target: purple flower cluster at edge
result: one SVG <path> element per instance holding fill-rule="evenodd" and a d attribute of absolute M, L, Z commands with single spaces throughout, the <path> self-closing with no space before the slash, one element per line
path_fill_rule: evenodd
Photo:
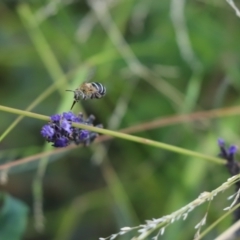
<path fill-rule="evenodd" d="M 228 170 L 231 176 L 234 176 L 240 173 L 240 167 L 239 162 L 235 160 L 235 156 L 238 148 L 234 145 L 231 145 L 231 146 L 227 148 L 223 139 L 218 139 L 218 144 L 220 148 L 221 152 L 220 152 L 219 156 L 225 159 L 226 161 L 226 167 Z M 233 214 L 234 216 L 234 222 L 236 222 L 240 220 L 240 208 L 238 207 L 239 208 L 235 209 Z M 240 182 L 238 181 L 236 182 L 235 183 L 235 194 L 237 195 L 240 188 Z M 237 200 L 234 205 L 238 205 L 240 202 L 240 198 L 237 198 Z M 238 234 L 238 229 L 236 233 Z"/>
<path fill-rule="evenodd" d="M 238 149 L 236 145 L 231 145 L 231 146 L 227 148 L 223 139 L 218 139 L 218 144 L 220 148 L 220 152 L 219 156 L 227 161 L 226 166 L 228 169 L 232 177 L 233 176 L 237 174 L 240 173 L 240 170 L 238 162 L 235 161 L 235 156 Z"/>
<path fill-rule="evenodd" d="M 234 156 L 236 153 L 238 149 L 237 146 L 233 145 L 232 145 L 228 148 L 226 148 L 225 143 L 225 141 L 224 140 L 219 138 L 218 140 L 218 144 L 220 148 L 221 152 L 219 155 L 221 157 L 229 161 L 233 161 L 234 160 Z"/>
<path fill-rule="evenodd" d="M 51 121 L 47 124 L 43 126 L 41 130 L 41 135 L 49 142 L 53 142 L 52 146 L 57 147 L 65 147 L 69 145 L 69 144 L 73 142 L 76 144 L 80 144 L 89 145 L 98 135 L 99 134 L 86 130 L 77 128 L 72 126 L 72 122 L 74 122 L 93 126 L 93 122 L 96 118 L 92 115 L 91 115 L 86 119 L 83 118 L 83 114 L 81 113 L 77 115 L 76 115 L 71 112 L 65 112 L 62 114 L 51 115 Z M 95 127 L 102 127 L 102 125 L 98 125 Z"/>

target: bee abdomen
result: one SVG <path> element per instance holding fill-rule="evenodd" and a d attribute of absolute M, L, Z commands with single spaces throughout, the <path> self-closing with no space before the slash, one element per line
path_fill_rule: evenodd
<path fill-rule="evenodd" d="M 91 85 L 97 89 L 97 92 L 90 98 L 99 98 L 103 97 L 106 93 L 106 89 L 101 83 L 95 82 L 90 83 L 93 84 Z"/>

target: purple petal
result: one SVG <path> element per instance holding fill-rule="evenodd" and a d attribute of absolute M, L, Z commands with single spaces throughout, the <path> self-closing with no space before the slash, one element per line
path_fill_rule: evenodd
<path fill-rule="evenodd" d="M 78 123 L 82 123 L 83 121 L 83 120 L 80 116 L 76 116 L 72 121 Z"/>
<path fill-rule="evenodd" d="M 69 121 L 73 121 L 76 117 L 75 114 L 74 114 L 71 112 L 64 112 L 63 114 L 63 118 L 64 118 Z"/>
<path fill-rule="evenodd" d="M 238 147 L 234 145 L 231 145 L 228 150 L 228 154 L 234 155 L 237 151 L 238 149 Z"/>
<path fill-rule="evenodd" d="M 54 122 L 56 122 L 60 121 L 61 117 L 61 115 L 60 114 L 56 114 L 51 116 L 51 120 Z"/>
<path fill-rule="evenodd" d="M 41 133 L 43 137 L 47 138 L 51 138 L 54 134 L 54 132 L 55 132 L 53 128 L 48 125 L 44 125 L 42 128 Z"/>
<path fill-rule="evenodd" d="M 81 140 L 85 140 L 85 139 L 89 138 L 89 131 L 87 130 L 81 130 L 79 136 Z"/>
<path fill-rule="evenodd" d="M 68 132 L 68 133 L 72 133 L 71 126 L 71 124 L 65 119 L 63 119 L 60 124 L 61 128 Z"/>
<path fill-rule="evenodd" d="M 218 144 L 220 147 L 224 147 L 225 145 L 225 141 L 223 139 L 219 138 L 218 140 Z"/>
<path fill-rule="evenodd" d="M 53 145 L 55 147 L 64 147 L 68 146 L 69 142 L 69 140 L 65 137 L 61 137 L 57 139 L 56 139 Z"/>

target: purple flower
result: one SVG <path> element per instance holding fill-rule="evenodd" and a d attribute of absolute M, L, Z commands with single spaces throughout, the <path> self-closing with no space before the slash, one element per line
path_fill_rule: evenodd
<path fill-rule="evenodd" d="M 228 149 L 226 148 L 224 140 L 220 139 L 218 140 L 218 144 L 220 148 L 220 152 L 219 156 L 226 160 L 226 166 L 228 169 L 232 177 L 233 176 L 239 173 L 240 173 L 240 170 L 239 165 L 237 161 L 235 161 L 235 157 L 237 150 L 237 146 L 233 145 L 231 145 Z"/>
<path fill-rule="evenodd" d="M 99 134 L 86 130 L 77 128 L 72 126 L 72 122 L 82 123 L 87 125 L 92 124 L 95 118 L 92 114 L 89 118 L 85 119 L 84 120 L 82 112 L 81 114 L 76 115 L 71 112 L 65 112 L 62 114 L 56 114 L 51 116 L 51 120 L 48 124 L 43 126 L 41 132 L 42 136 L 49 142 L 53 142 L 52 146 L 57 147 L 65 147 L 69 145 L 70 143 L 75 142 L 73 143 L 78 144 L 82 143 L 84 145 L 89 145 L 98 135 Z"/>
<path fill-rule="evenodd" d="M 234 155 L 237 151 L 238 150 L 237 146 L 233 145 L 231 145 L 228 149 L 228 154 L 230 155 Z"/>
<path fill-rule="evenodd" d="M 226 150 L 225 144 L 223 140 L 218 141 L 218 143 L 221 151 L 220 156 L 221 157 L 226 160 L 226 164 L 225 165 L 229 172 L 231 176 L 234 176 L 240 173 L 240 167 L 239 162 L 235 160 L 235 156 L 237 151 L 237 146 L 233 145 L 232 145 L 227 149 Z M 239 221 L 240 217 L 240 209 L 238 206 L 238 208 L 234 210 L 234 221 Z M 235 185 L 235 195 L 237 195 L 240 188 L 240 182 L 236 180 Z M 240 201 L 239 197 L 234 200 L 235 201 L 236 199 L 235 205 L 239 205 Z"/>
<path fill-rule="evenodd" d="M 51 120 L 54 122 L 56 122 L 60 121 L 61 117 L 61 115 L 57 114 L 51 116 Z"/>
<path fill-rule="evenodd" d="M 66 119 L 62 119 L 61 124 L 60 122 L 60 127 L 70 134 L 71 132 L 72 134 L 71 125 Z"/>
<path fill-rule="evenodd" d="M 63 118 L 64 118 L 69 121 L 75 121 L 73 120 L 77 117 L 71 112 L 64 112 L 63 114 Z"/>
<path fill-rule="evenodd" d="M 54 134 L 54 130 L 51 126 L 47 125 L 44 125 L 42 128 L 41 133 L 43 137 L 47 138 L 51 138 Z"/>
<path fill-rule="evenodd" d="M 80 139 L 84 140 L 85 139 L 89 138 L 89 131 L 87 130 L 80 130 L 80 134 L 79 135 Z"/>
<path fill-rule="evenodd" d="M 76 116 L 73 121 L 74 122 L 79 123 L 83 123 L 84 121 L 80 116 Z"/>
<path fill-rule="evenodd" d="M 64 112 L 63 115 L 64 118 L 69 121 L 80 123 L 84 122 L 83 118 L 83 114 L 81 113 L 80 113 L 77 115 L 75 115 L 71 112 Z"/>
<path fill-rule="evenodd" d="M 58 138 L 55 140 L 53 145 L 51 146 L 58 147 L 65 147 L 69 145 L 69 139 L 65 137 L 62 137 Z"/>
<path fill-rule="evenodd" d="M 218 140 L 218 144 L 220 147 L 224 147 L 225 145 L 225 141 L 223 139 L 219 138 Z"/>
<path fill-rule="evenodd" d="M 221 152 L 219 155 L 221 157 L 227 160 L 228 161 L 234 161 L 234 157 L 236 153 L 238 148 L 236 147 L 238 146 L 232 145 L 227 149 L 225 145 L 225 141 L 222 139 L 218 139 L 218 144 L 220 148 Z"/>

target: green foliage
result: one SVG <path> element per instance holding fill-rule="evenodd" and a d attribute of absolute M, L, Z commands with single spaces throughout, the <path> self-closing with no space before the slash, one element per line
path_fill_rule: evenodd
<path fill-rule="evenodd" d="M 1 192 L 1 198 L 0 219 L 0 239 L 4 239 L 9 240 L 11 239 L 18 240 L 22 239 L 23 235 L 25 231 L 28 217 L 28 207 L 21 201 L 13 197 L 6 193 Z"/>
<path fill-rule="evenodd" d="M 218 153 L 217 140 L 220 136 L 230 143 L 239 143 L 239 109 L 231 113 L 223 112 L 219 115 L 201 115 L 193 121 L 193 115 L 183 121 L 179 117 L 184 114 L 238 105 L 240 92 L 239 19 L 225 1 L 185 1 L 183 20 L 173 21 L 172 10 L 180 9 L 169 1 L 137 0 L 101 1 L 103 5 L 96 5 L 99 0 L 77 1 L 0 1 L 0 87 L 1 105 L 37 113 L 47 116 L 69 110 L 74 97 L 65 89 L 76 89 L 84 80 L 90 70 L 96 67 L 96 73 L 92 80 L 104 84 L 108 90 L 106 96 L 100 100 L 83 101 L 74 107 L 74 113 L 81 111 L 86 115 L 95 114 L 97 123 L 103 123 L 104 128 L 118 131 L 123 128 L 133 127 L 141 123 L 148 123 L 150 128 L 141 127 L 130 134 L 154 140 L 212 157 L 216 157 Z M 229 178 L 223 166 L 186 155 L 119 138 L 115 138 L 95 144 L 88 148 L 79 147 L 62 152 L 54 152 L 44 158 L 41 154 L 48 150 L 54 150 L 40 137 L 40 130 L 45 121 L 29 118 L 20 119 L 14 128 L 8 129 L 15 119 L 15 115 L 1 111 L 0 138 L 0 165 L 6 164 L 39 154 L 36 158 L 0 173 L 9 174 L 9 180 L 4 191 L 31 203 L 30 225 L 25 232 L 25 239 L 30 240 L 41 239 L 72 240 L 79 239 L 90 240 L 108 236 L 126 226 L 136 226 L 148 219 L 157 218 L 175 211 L 194 199 L 202 192 L 214 189 Z M 208 209 L 206 205 L 190 214 L 186 221 L 179 221 L 170 226 L 159 239 L 193 239 L 195 231 L 194 227 L 202 218 Z M 3 198 L 0 218 L 4 217 L 3 210 L 10 214 L 19 236 L 23 233 L 27 216 L 27 210 L 19 201 L 6 194 Z M 223 208 L 229 203 L 225 200 L 232 193 L 228 193 L 214 201 L 210 206 L 207 224 L 211 224 L 223 214 Z M 208 237 L 212 240 L 230 225 L 232 220 L 228 219 L 215 227 Z M 34 227 L 36 220 L 42 225 L 42 213 L 46 216 L 45 231 L 39 234 Z M 10 222 L 4 221 L 1 225 L 0 239 L 4 239 L 1 234 L 8 230 Z M 36 217 L 36 201 L 43 199 L 41 210 Z M 189 42 L 182 43 L 180 36 L 188 36 Z M 120 239 L 129 240 L 133 235 L 122 235 Z M 106 2 L 109 2 L 108 11 L 102 14 Z M 154 119 L 164 122 L 155 125 Z M 12 181 L 19 186 L 12 187 Z M 35 188 L 32 192 L 32 183 Z"/>

